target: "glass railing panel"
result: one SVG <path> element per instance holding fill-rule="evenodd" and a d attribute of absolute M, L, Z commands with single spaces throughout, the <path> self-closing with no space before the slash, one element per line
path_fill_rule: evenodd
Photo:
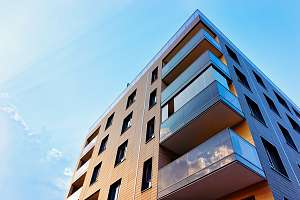
<path fill-rule="evenodd" d="M 207 66 L 212 65 L 228 77 L 230 77 L 228 67 L 221 62 L 214 54 L 209 51 L 207 51 L 204 53 L 195 61 L 181 74 L 166 88 L 164 89 L 162 93 L 161 98 L 162 105 L 166 103 L 171 97 L 175 95 L 176 92 L 181 90 L 189 81 L 198 75 L 198 74 L 203 72 L 203 69 L 207 68 Z M 225 86 L 228 83 L 224 83 Z"/>
<path fill-rule="evenodd" d="M 79 178 L 87 171 L 90 160 L 89 160 L 77 170 L 74 177 L 74 180 L 77 180 Z"/>
<path fill-rule="evenodd" d="M 70 196 L 66 199 L 68 200 L 79 200 L 80 194 L 82 190 L 82 187 L 80 188 Z"/>
<path fill-rule="evenodd" d="M 83 156 L 84 155 L 91 149 L 95 146 L 97 139 L 97 137 L 96 137 L 86 146 L 85 146 L 83 150 L 81 155 Z"/>
<path fill-rule="evenodd" d="M 217 81 L 211 82 L 211 84 L 201 91 L 193 98 L 174 113 L 167 119 L 161 123 L 161 128 L 160 137 L 162 141 L 178 130 L 184 125 L 199 115 L 211 106 L 217 101 L 221 99 L 227 101 L 228 105 L 232 105 L 234 109 L 239 109 L 240 107 L 239 103 L 235 96 L 221 84 Z M 242 117 L 242 113 L 240 110 L 236 110 L 237 113 L 238 111 Z"/>
<path fill-rule="evenodd" d="M 259 173 L 263 178 L 264 176 L 260 162 L 257 155 L 256 148 L 238 135 L 230 129 L 225 129 L 179 158 L 165 166 L 159 170 L 159 182 L 158 186 L 159 192 L 166 191 L 162 193 L 168 193 L 177 188 L 183 187 L 188 184 L 217 170 L 234 161 L 238 160 L 244 163 L 245 160 L 251 163 L 251 165 L 247 165 L 249 169 Z M 178 185 L 174 187 L 175 184 L 179 184 Z"/>
<path fill-rule="evenodd" d="M 182 61 L 184 57 L 190 53 L 199 43 L 201 41 L 205 38 L 206 39 L 215 46 L 219 49 L 220 49 L 219 45 L 214 39 L 211 35 L 210 35 L 203 29 L 202 29 L 196 34 L 195 34 L 193 38 L 183 46 L 183 48 L 179 50 L 175 56 L 163 67 L 162 72 L 162 77 L 163 77 L 167 74 L 176 66 Z"/>
<path fill-rule="evenodd" d="M 159 170 L 159 183 L 158 187 L 160 191 L 164 190 L 173 185 L 192 175 L 197 174 L 197 177 L 202 177 L 212 172 L 233 161 L 233 157 L 229 157 L 233 152 L 233 148 L 230 140 L 230 136 L 227 130 L 216 135 L 200 145 L 181 157 Z"/>

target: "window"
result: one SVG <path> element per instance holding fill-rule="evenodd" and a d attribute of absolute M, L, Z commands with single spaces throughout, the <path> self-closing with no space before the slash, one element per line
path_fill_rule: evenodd
<path fill-rule="evenodd" d="M 294 121 L 291 117 L 287 115 L 287 117 L 294 130 L 298 132 L 299 134 L 300 132 L 300 127 L 298 123 Z"/>
<path fill-rule="evenodd" d="M 125 160 L 125 157 L 127 149 L 128 140 L 127 139 L 124 143 L 119 146 L 117 152 L 116 156 L 115 165 L 116 166 Z"/>
<path fill-rule="evenodd" d="M 295 150 L 298 151 L 296 146 L 290 134 L 287 129 L 282 126 L 282 125 L 278 123 L 278 125 L 281 131 L 283 136 L 284 136 L 285 139 L 287 144 Z"/>
<path fill-rule="evenodd" d="M 148 159 L 148 160 L 144 162 L 143 170 L 142 185 L 141 189 L 142 191 L 147 189 L 151 187 L 152 173 L 152 158 Z"/>
<path fill-rule="evenodd" d="M 94 168 L 91 179 L 90 184 L 91 185 L 96 182 L 100 171 L 101 165 L 103 163 L 100 163 Z"/>
<path fill-rule="evenodd" d="M 107 119 L 106 127 L 105 125 L 105 130 L 111 126 L 113 121 L 114 113 Z"/>
<path fill-rule="evenodd" d="M 247 103 L 251 111 L 252 116 L 253 116 L 259 121 L 265 125 L 266 125 L 265 121 L 260 110 L 258 106 L 254 101 L 249 98 L 250 97 L 245 96 Z"/>
<path fill-rule="evenodd" d="M 128 108 L 135 102 L 136 98 L 136 89 L 128 98 L 127 100 L 126 109 Z"/>
<path fill-rule="evenodd" d="M 278 115 L 280 115 L 273 101 L 272 102 L 272 98 L 271 100 L 267 95 L 264 94 L 266 100 L 268 104 L 270 109 L 276 113 Z"/>
<path fill-rule="evenodd" d="M 131 112 L 123 121 L 123 123 L 121 133 L 123 133 L 131 127 L 132 123 L 132 118 L 133 112 Z"/>
<path fill-rule="evenodd" d="M 261 77 L 253 71 L 253 73 L 257 82 L 264 88 L 266 89 L 266 87 Z"/>
<path fill-rule="evenodd" d="M 227 51 L 229 55 L 234 61 L 240 65 L 240 63 L 236 54 L 233 50 L 231 50 L 226 44 L 225 46 Z"/>
<path fill-rule="evenodd" d="M 280 104 L 286 108 L 286 109 L 290 111 L 290 110 L 286 102 L 279 94 L 274 91 L 274 93 Z"/>
<path fill-rule="evenodd" d="M 110 186 L 109 192 L 107 200 L 116 200 L 118 199 L 121 182 L 121 179 L 120 179 L 114 183 Z"/>
<path fill-rule="evenodd" d="M 289 177 L 288 176 L 283 164 L 278 152 L 275 146 L 274 146 L 266 140 L 262 138 L 262 142 L 266 150 L 267 155 L 270 163 L 274 169 L 281 173 L 283 175 L 287 177 Z"/>
<path fill-rule="evenodd" d="M 152 71 L 151 80 L 151 84 L 157 80 L 158 78 L 158 67 L 157 67 Z"/>
<path fill-rule="evenodd" d="M 255 200 L 255 196 L 251 196 L 247 197 L 240 200 Z"/>
<path fill-rule="evenodd" d="M 149 104 L 149 109 L 150 109 L 157 103 L 157 99 L 156 96 L 157 90 L 156 89 L 154 90 L 150 93 Z"/>
<path fill-rule="evenodd" d="M 106 137 L 102 139 L 99 150 L 98 155 L 102 153 L 102 152 L 106 150 L 107 143 L 109 136 L 108 134 Z"/>
<path fill-rule="evenodd" d="M 300 113 L 294 108 L 292 108 L 297 117 L 300 119 Z"/>
<path fill-rule="evenodd" d="M 235 67 L 234 68 L 234 69 L 238 78 L 239 82 L 243 84 L 245 87 L 251 91 L 250 85 L 249 84 L 245 75 Z"/>
<path fill-rule="evenodd" d="M 146 142 L 150 141 L 153 137 L 154 139 L 154 135 L 155 121 L 155 117 L 154 117 L 149 121 L 147 123 Z"/>

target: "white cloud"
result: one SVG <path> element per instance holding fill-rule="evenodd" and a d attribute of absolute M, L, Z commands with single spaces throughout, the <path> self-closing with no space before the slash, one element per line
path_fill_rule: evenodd
<path fill-rule="evenodd" d="M 64 171 L 64 175 L 66 176 L 70 176 L 68 177 L 72 176 L 73 173 L 72 172 L 71 168 L 65 168 Z"/>
<path fill-rule="evenodd" d="M 54 181 L 53 181 L 55 186 L 60 190 L 62 191 L 66 191 L 68 184 L 68 180 L 67 180 L 63 178 L 59 177 L 59 178 L 54 179 Z"/>
<path fill-rule="evenodd" d="M 59 160 L 61 159 L 63 155 L 62 152 L 55 148 L 52 148 L 48 151 L 47 156 L 47 160 L 49 160 L 54 159 Z"/>
<path fill-rule="evenodd" d="M 0 111 L 7 113 L 10 117 L 12 119 L 18 123 L 22 126 L 24 130 L 28 132 L 30 130 L 29 127 L 23 118 L 19 113 L 20 112 L 18 112 L 16 107 L 12 105 L 4 105 L 0 106 Z"/>

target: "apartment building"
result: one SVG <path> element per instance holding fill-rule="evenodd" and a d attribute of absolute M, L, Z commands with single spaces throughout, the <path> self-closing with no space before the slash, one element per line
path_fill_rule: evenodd
<path fill-rule="evenodd" d="M 300 109 L 277 87 L 235 46 L 199 11 L 197 10 L 183 25 L 125 90 L 120 95 L 90 129 L 85 141 L 65 199 L 70 200 L 131 200 L 148 199 L 175 200 L 187 199 L 208 200 L 218 199 L 223 200 L 300 200 L 300 158 L 299 154 L 300 144 Z"/>

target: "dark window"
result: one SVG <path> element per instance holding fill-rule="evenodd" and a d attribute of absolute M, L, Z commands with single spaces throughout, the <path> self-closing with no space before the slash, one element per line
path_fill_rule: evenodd
<path fill-rule="evenodd" d="M 293 129 L 299 133 L 300 133 L 300 128 L 299 124 L 295 121 L 289 116 L 287 115 L 289 121 L 293 128 Z"/>
<path fill-rule="evenodd" d="M 128 140 L 127 140 L 119 146 L 117 151 L 115 163 L 115 166 L 119 164 L 126 159 L 125 158 L 125 157 L 127 149 Z"/>
<path fill-rule="evenodd" d="M 300 114 L 296 109 L 292 108 L 298 118 L 300 119 Z"/>
<path fill-rule="evenodd" d="M 154 117 L 149 121 L 147 123 L 147 127 L 146 138 L 146 142 L 147 142 L 153 138 L 154 138 L 154 134 L 155 122 L 155 117 Z"/>
<path fill-rule="evenodd" d="M 156 93 L 157 90 L 156 89 L 152 91 L 150 95 L 149 102 L 149 109 L 150 109 L 157 103 L 157 99 L 156 95 L 157 91 Z"/>
<path fill-rule="evenodd" d="M 111 126 L 113 121 L 114 116 L 114 112 L 107 120 L 106 127 L 105 125 L 105 130 Z"/>
<path fill-rule="evenodd" d="M 225 46 L 227 51 L 229 55 L 234 61 L 240 65 L 240 63 L 236 54 L 233 50 L 231 50 L 226 44 Z"/>
<path fill-rule="evenodd" d="M 252 117 L 253 115 L 256 119 L 264 124 L 266 124 L 261 112 L 258 106 L 254 101 L 249 98 L 250 97 L 245 96 L 247 103 L 251 111 Z"/>
<path fill-rule="evenodd" d="M 266 100 L 268 104 L 270 109 L 276 113 L 278 115 L 280 115 L 273 101 L 272 102 L 272 98 L 271 100 L 267 95 L 264 94 Z"/>
<path fill-rule="evenodd" d="M 286 108 L 286 109 L 290 111 L 290 110 L 286 102 L 279 94 L 274 91 L 274 93 L 280 104 Z"/>
<path fill-rule="evenodd" d="M 100 163 L 94 168 L 91 179 L 90 184 L 91 185 L 96 182 L 100 171 L 101 165 L 103 163 Z"/>
<path fill-rule="evenodd" d="M 240 200 L 255 200 L 255 196 L 251 196 L 247 197 Z"/>
<path fill-rule="evenodd" d="M 143 171 L 142 184 L 142 188 L 141 186 L 142 191 L 147 189 L 151 187 L 152 173 L 152 158 L 148 159 L 148 160 L 144 162 Z"/>
<path fill-rule="evenodd" d="M 98 133 L 99 133 L 100 127 L 98 127 L 93 133 L 91 136 L 89 136 L 85 144 L 86 147 L 93 139 L 97 137 Z"/>
<path fill-rule="evenodd" d="M 235 67 L 234 68 L 234 69 L 237 75 L 239 82 L 243 84 L 245 87 L 251 91 L 250 85 L 249 84 L 245 75 Z"/>
<path fill-rule="evenodd" d="M 264 146 L 266 150 L 269 161 L 273 168 L 279 172 L 283 175 L 287 177 L 289 177 L 288 176 L 283 164 L 278 152 L 275 146 L 274 146 L 266 140 L 262 138 L 262 141 Z"/>
<path fill-rule="evenodd" d="M 108 141 L 109 135 L 106 136 L 106 137 L 102 139 L 99 150 L 98 155 L 102 153 L 102 152 L 106 150 L 107 143 Z"/>
<path fill-rule="evenodd" d="M 266 87 L 261 77 L 253 71 L 253 73 L 255 77 L 257 82 L 264 88 L 266 88 Z"/>
<path fill-rule="evenodd" d="M 156 67 L 152 72 L 151 79 L 151 83 L 155 82 L 158 78 L 158 67 Z"/>
<path fill-rule="evenodd" d="M 287 129 L 282 126 L 282 125 L 278 123 L 278 125 L 285 139 L 287 144 L 297 151 L 297 148 L 290 134 Z"/>
<path fill-rule="evenodd" d="M 98 191 L 94 193 L 84 200 L 98 200 L 100 191 L 99 189 Z"/>
<path fill-rule="evenodd" d="M 123 133 L 131 127 L 132 123 L 132 118 L 133 112 L 131 112 L 123 121 L 123 123 L 121 133 Z"/>
<path fill-rule="evenodd" d="M 118 199 L 121 182 L 121 179 L 120 179 L 114 183 L 110 186 L 109 192 L 107 200 L 116 200 Z"/>
<path fill-rule="evenodd" d="M 135 102 L 136 98 L 136 89 L 128 98 L 127 100 L 126 109 L 129 107 Z"/>

